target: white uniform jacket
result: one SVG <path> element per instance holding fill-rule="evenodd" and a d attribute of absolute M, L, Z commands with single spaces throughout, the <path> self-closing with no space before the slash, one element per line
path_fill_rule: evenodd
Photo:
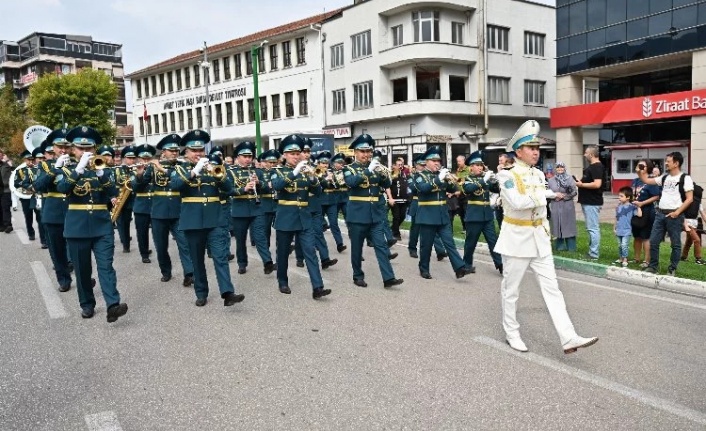
<path fill-rule="evenodd" d="M 532 167 L 517 159 L 514 168 L 500 171 L 497 175 L 504 214 L 501 230 L 494 251 L 504 256 L 528 258 L 537 257 L 544 257 L 552 254 L 552 250 L 549 223 L 547 219 L 547 203 L 545 177 L 541 170 Z"/>

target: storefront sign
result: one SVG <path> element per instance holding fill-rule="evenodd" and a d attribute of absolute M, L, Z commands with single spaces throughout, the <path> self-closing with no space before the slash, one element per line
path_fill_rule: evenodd
<path fill-rule="evenodd" d="M 20 82 L 23 84 L 31 83 L 33 82 L 37 79 L 37 75 L 35 72 L 31 72 L 27 74 L 22 76 L 21 75 Z"/>
<path fill-rule="evenodd" d="M 626 99 L 579 105 L 551 109 L 550 114 L 550 126 L 554 128 L 575 127 L 636 121 L 653 120 L 667 118 L 706 115 L 706 89 L 689 91 Z"/>
<path fill-rule="evenodd" d="M 206 102 L 206 97 L 205 94 L 192 97 L 185 98 L 167 102 L 164 103 L 163 108 L 164 110 L 168 110 L 205 104 Z M 210 102 L 216 102 L 224 100 L 239 99 L 246 97 L 247 93 L 245 87 L 208 94 Z"/>
<path fill-rule="evenodd" d="M 351 137 L 351 127 L 349 126 L 343 126 L 345 127 L 331 128 L 322 130 L 323 135 L 324 134 L 330 134 L 334 135 L 334 139 L 343 138 L 347 138 Z"/>

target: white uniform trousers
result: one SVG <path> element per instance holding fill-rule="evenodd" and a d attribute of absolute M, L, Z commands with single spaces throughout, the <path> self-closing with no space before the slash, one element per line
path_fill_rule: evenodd
<path fill-rule="evenodd" d="M 550 254 L 544 257 L 523 258 L 523 257 L 502 256 L 504 270 L 501 288 L 503 319 L 503 325 L 507 338 L 514 338 L 519 337 L 519 324 L 516 317 L 517 303 L 519 296 L 520 284 L 529 266 L 532 269 L 540 286 L 543 297 L 562 345 L 566 343 L 577 335 L 567 312 L 563 294 L 559 289 L 554 264 L 553 256 Z"/>

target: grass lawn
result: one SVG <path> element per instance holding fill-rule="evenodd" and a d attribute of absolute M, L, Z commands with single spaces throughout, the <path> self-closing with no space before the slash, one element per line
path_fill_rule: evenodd
<path fill-rule="evenodd" d="M 601 237 L 600 258 L 596 261 L 591 261 L 606 265 L 610 265 L 619 258 L 618 243 L 617 239 L 613 231 L 613 224 L 601 223 Z M 706 266 L 698 265 L 694 262 L 693 247 L 690 251 L 689 260 L 680 262 L 676 273 L 678 277 L 702 281 L 706 281 Z M 554 252 L 556 256 L 559 256 L 572 259 L 590 261 L 586 257 L 588 250 L 588 246 L 589 240 L 584 221 L 577 221 L 578 236 L 577 237 L 577 252 Z M 668 269 L 671 250 L 669 242 L 665 242 L 661 244 L 660 251 L 659 270 L 660 274 L 666 274 Z M 465 238 L 459 218 L 455 216 L 454 221 L 454 237 L 461 239 Z M 405 221 L 400 228 L 409 230 L 411 223 Z M 631 263 L 629 268 L 639 270 L 639 264 Z M 629 259 L 633 258 L 632 240 L 631 242 Z M 480 241 L 485 242 L 482 234 Z"/>

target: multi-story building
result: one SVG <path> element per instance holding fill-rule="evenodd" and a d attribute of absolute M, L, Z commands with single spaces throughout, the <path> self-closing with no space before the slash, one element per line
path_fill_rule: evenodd
<path fill-rule="evenodd" d="M 24 101 L 29 96 L 29 88 L 43 73 L 69 74 L 86 67 L 103 71 L 111 77 L 118 88 L 118 98 L 115 106 L 114 115 L 116 127 L 128 125 L 123 65 L 122 60 L 121 45 L 117 44 L 95 41 L 90 36 L 64 35 L 45 33 L 34 33 L 16 42 L 0 41 L 0 85 L 11 82 L 19 100 Z"/>
<path fill-rule="evenodd" d="M 699 183 L 706 180 L 706 67 L 706 1 L 702 0 L 557 0 L 557 107 L 551 111 L 551 124 L 557 134 L 557 156 L 567 162 L 569 171 L 579 176 L 583 167 L 582 155 L 585 145 L 598 144 L 602 149 L 602 159 L 607 168 L 606 188 L 616 191 L 636 177 L 635 166 L 639 159 L 650 158 L 663 169 L 666 153 L 679 150 L 686 158 L 685 168 Z"/>
<path fill-rule="evenodd" d="M 452 0 L 441 2 L 390 0 L 358 1 L 351 6 L 213 46 L 208 48 L 209 68 L 202 68 L 203 52 L 195 50 L 128 75 L 133 96 L 136 114 L 147 112 L 146 119 L 136 118 L 136 137 L 155 144 L 164 134 L 206 127 L 205 77 L 209 79 L 212 140 L 229 150 L 235 142 L 255 137 L 251 48 L 261 45 L 259 87 L 263 149 L 273 148 L 282 137 L 290 133 L 333 134 L 337 150 L 344 148 L 359 133 L 370 133 L 386 153 L 408 158 L 434 144 L 443 146 L 448 158 L 478 148 L 500 148 L 503 140 L 509 138 L 526 118 L 535 118 L 544 126 L 549 150 L 553 150 L 553 133 L 548 126 L 549 108 L 554 102 L 554 8 L 523 0 Z"/>

